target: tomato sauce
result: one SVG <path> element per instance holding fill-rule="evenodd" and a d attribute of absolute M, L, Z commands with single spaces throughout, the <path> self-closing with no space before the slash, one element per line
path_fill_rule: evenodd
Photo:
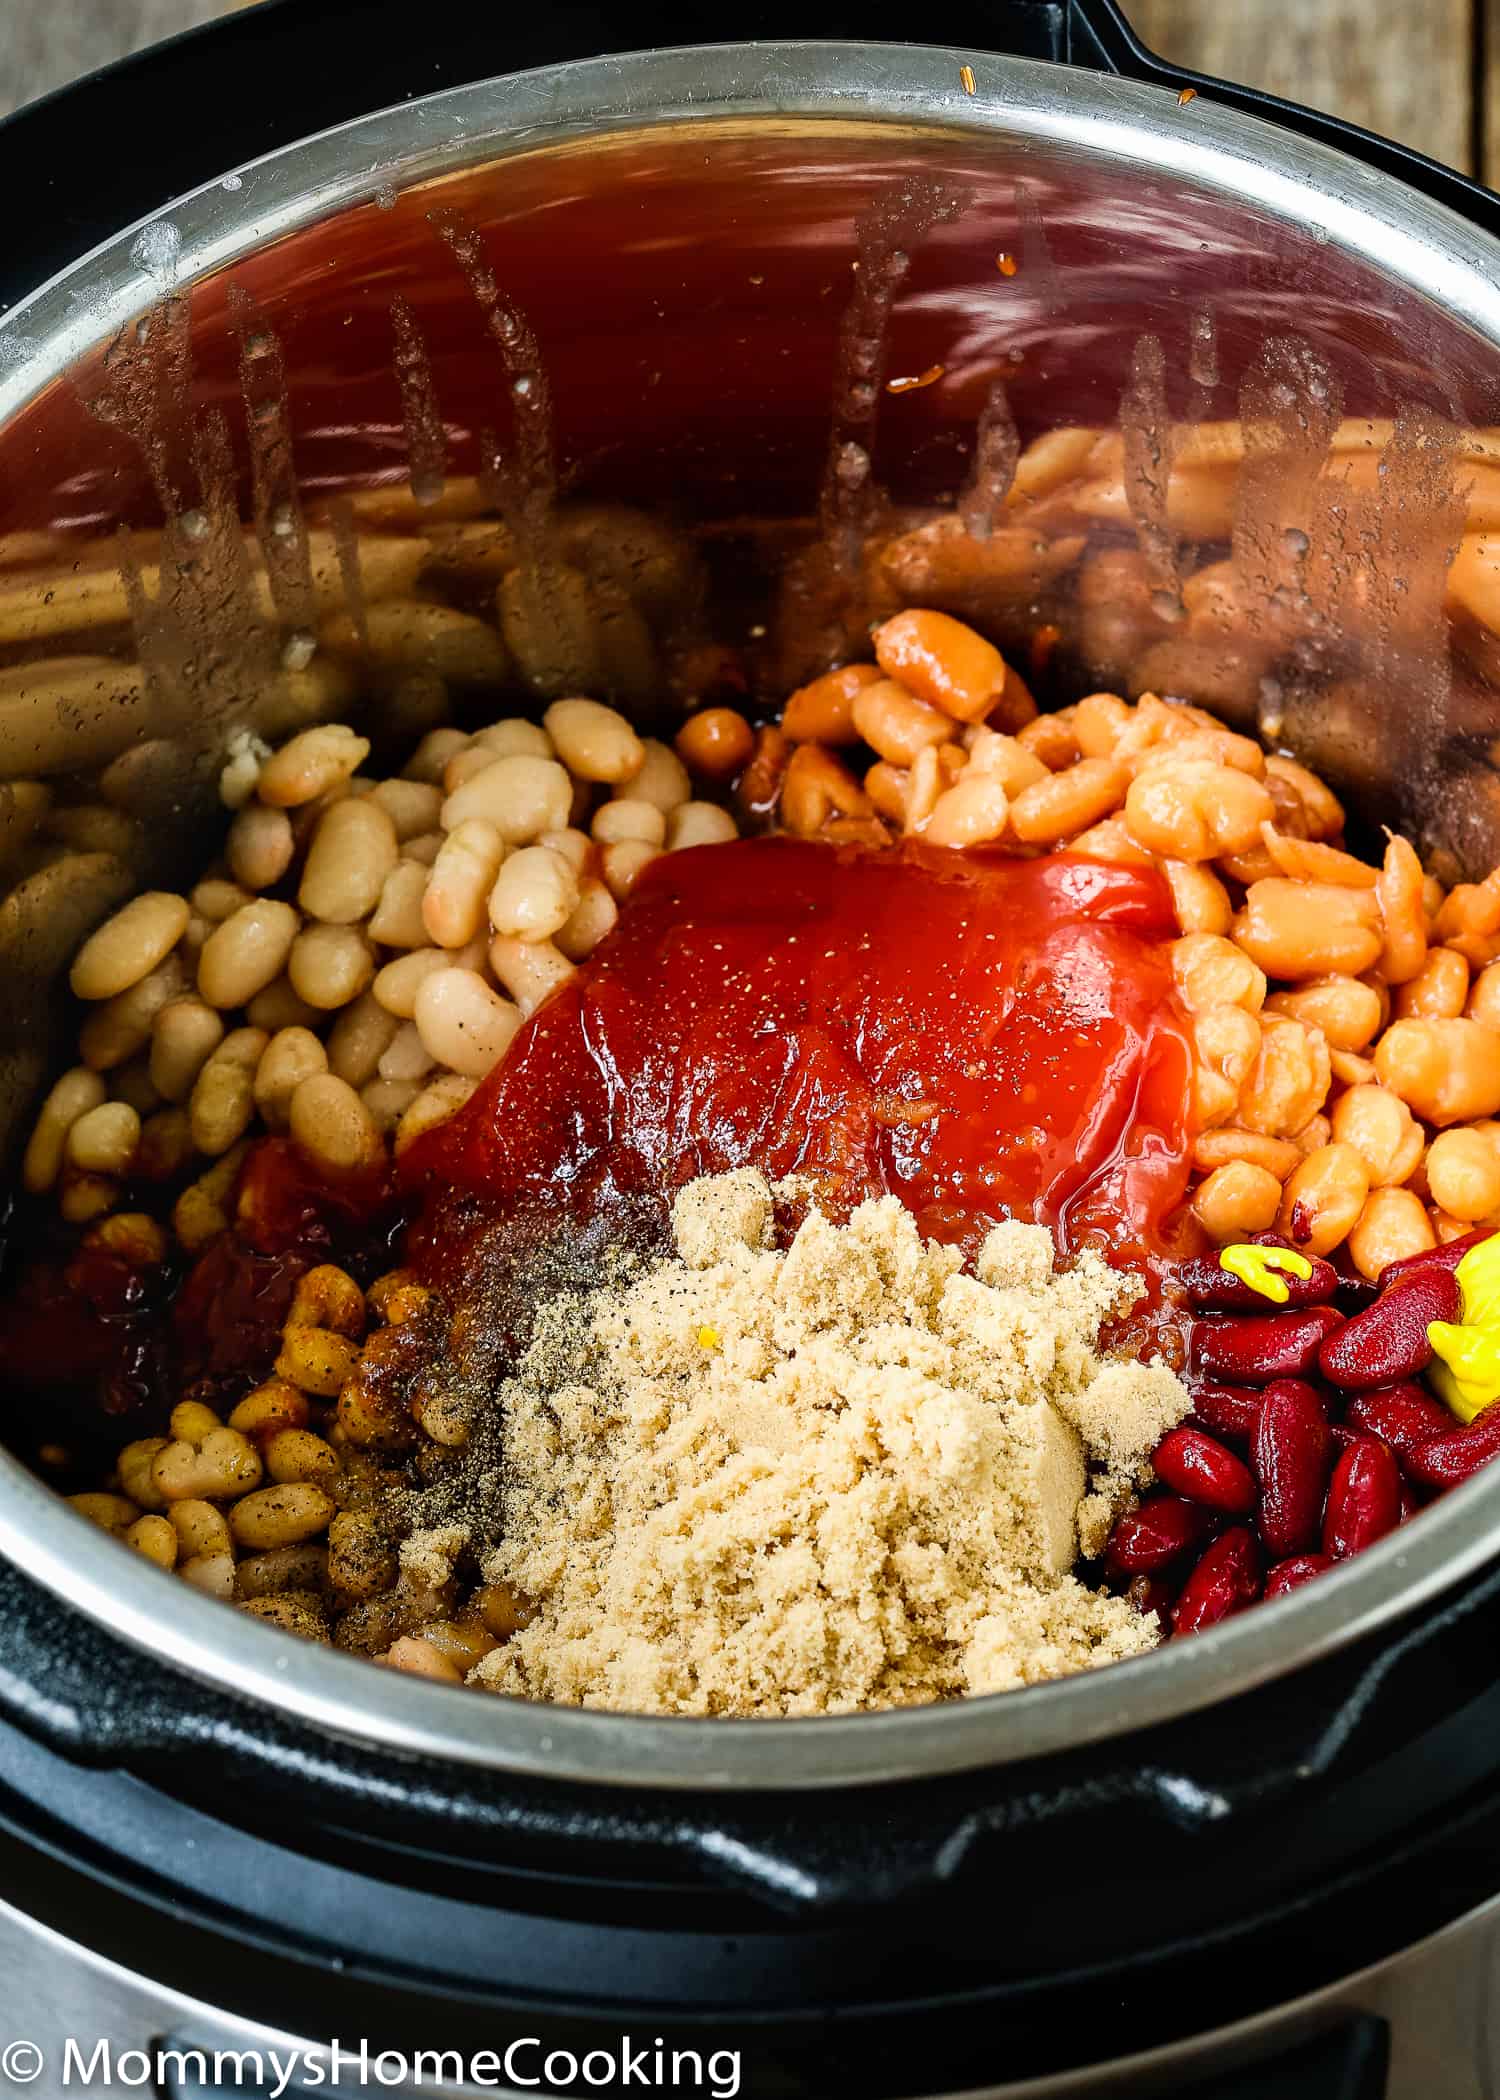
<path fill-rule="evenodd" d="M 612 935 L 532 1020 L 463 1110 L 406 1154 L 402 1178 L 426 1185 L 425 1265 L 447 1270 L 482 1213 L 591 1222 L 608 1215 L 664 1217 L 672 1192 L 694 1177 L 751 1164 L 773 1178 L 806 1175 L 835 1214 L 889 1190 L 911 1210 L 924 1234 L 970 1247 L 1006 1217 L 1047 1223 L 1064 1253 L 1092 1244 L 1123 1264 L 1150 1267 L 1177 1243 L 1190 1166 L 1192 1059 L 1186 1023 L 1173 998 L 1167 946 L 1178 932 L 1167 885 L 1155 871 L 1060 855 L 1031 860 L 909 843 L 884 851 L 757 838 L 666 855 L 649 865 Z"/>

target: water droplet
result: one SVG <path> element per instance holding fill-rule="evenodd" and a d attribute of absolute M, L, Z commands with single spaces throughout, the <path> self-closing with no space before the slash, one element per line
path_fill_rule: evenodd
<path fill-rule="evenodd" d="M 242 187 L 242 178 L 234 173 L 223 178 L 221 186 L 226 192 L 238 192 Z"/>
<path fill-rule="evenodd" d="M 1286 528 L 1283 533 L 1283 544 L 1288 554 L 1295 559 L 1301 559 L 1308 553 L 1310 544 L 1307 533 L 1300 528 L 1292 526 Z"/>
<path fill-rule="evenodd" d="M 183 537 L 192 542 L 202 541 L 207 537 L 209 530 L 208 518 L 201 509 L 190 509 L 181 513 L 178 520 L 178 528 Z"/>
<path fill-rule="evenodd" d="M 315 634 L 305 630 L 298 630 L 288 635 L 283 645 L 281 656 L 283 667 L 290 671 L 297 671 L 307 668 L 316 653 L 317 641 Z"/>
<path fill-rule="evenodd" d="M 515 377 L 512 383 L 512 390 L 515 395 L 524 399 L 534 393 L 536 381 L 534 373 L 524 372 Z"/>
<path fill-rule="evenodd" d="M 380 210 L 387 211 L 394 208 L 397 195 L 394 184 L 389 181 L 384 181 L 376 188 L 374 201 Z"/>

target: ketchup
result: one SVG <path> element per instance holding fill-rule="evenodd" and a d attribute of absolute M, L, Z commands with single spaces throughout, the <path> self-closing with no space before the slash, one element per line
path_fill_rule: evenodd
<path fill-rule="evenodd" d="M 534 1017 L 462 1111 L 407 1152 L 402 1176 L 426 1184 L 425 1264 L 447 1269 L 483 1212 L 577 1222 L 665 1213 L 673 1192 L 695 1176 L 753 1165 L 773 1179 L 803 1174 L 835 1215 L 887 1190 L 901 1198 L 925 1235 L 974 1247 L 993 1223 L 1009 1217 L 1048 1224 L 1064 1253 L 1093 1244 L 1124 1265 L 1151 1267 L 1168 1246 L 1189 1178 L 1192 1056 L 1165 949 L 1178 932 L 1166 883 L 1155 871 L 1061 855 L 1032 860 L 907 842 L 887 850 L 758 838 L 664 855 L 648 866 L 615 930 Z"/>

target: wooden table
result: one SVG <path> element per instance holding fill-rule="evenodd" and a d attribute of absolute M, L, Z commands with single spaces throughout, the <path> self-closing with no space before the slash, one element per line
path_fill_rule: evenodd
<path fill-rule="evenodd" d="M 1500 0 L 1124 0 L 1145 41 L 1171 60 L 1277 93 L 1342 115 L 1500 185 Z M 92 67 L 207 19 L 244 0 L 59 0 L 0 0 L 0 114 Z"/>

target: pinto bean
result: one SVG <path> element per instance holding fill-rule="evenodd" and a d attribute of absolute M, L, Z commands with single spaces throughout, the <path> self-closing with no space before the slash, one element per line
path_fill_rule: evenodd
<path fill-rule="evenodd" d="M 1376 1045 L 1375 1062 L 1380 1082 L 1407 1103 L 1422 1120 L 1439 1127 L 1493 1116 L 1500 1112 L 1500 1032 L 1467 1018 L 1395 1020 Z"/>
<path fill-rule="evenodd" d="M 1302 980 L 1335 974 L 1357 976 L 1372 965 L 1381 952 L 1382 940 L 1372 893 L 1333 885 L 1295 882 L 1273 877 L 1253 882 L 1233 925 L 1233 938 L 1269 976 Z"/>

